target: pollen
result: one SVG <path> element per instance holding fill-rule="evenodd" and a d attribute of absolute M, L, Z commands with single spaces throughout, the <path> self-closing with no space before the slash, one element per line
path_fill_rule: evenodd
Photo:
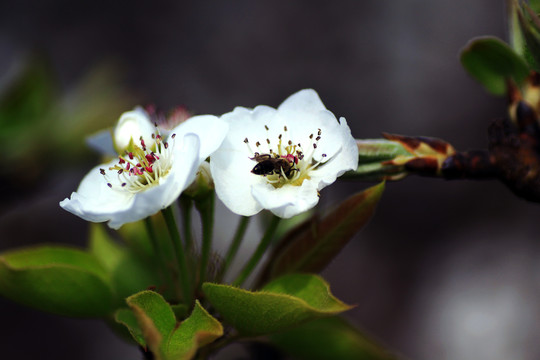
<path fill-rule="evenodd" d="M 164 142 L 158 127 L 156 126 L 155 132 L 151 135 L 155 142 L 151 147 L 147 147 L 142 136 L 139 139 L 138 144 L 134 144 L 123 155 L 118 156 L 118 162 L 107 170 L 102 168 L 99 169 L 101 175 L 103 175 L 109 187 L 113 189 L 137 193 L 155 185 L 159 184 L 160 179 L 166 176 L 170 170 L 172 165 L 172 149 L 174 146 L 174 133 L 171 137 L 172 141 L 171 146 L 165 140 Z M 112 178 L 113 176 L 117 178 L 115 182 Z"/>

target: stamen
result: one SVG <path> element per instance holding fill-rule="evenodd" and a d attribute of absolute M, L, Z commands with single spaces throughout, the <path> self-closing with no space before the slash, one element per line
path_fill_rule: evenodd
<path fill-rule="evenodd" d="M 156 146 L 152 146 L 153 150 L 147 148 L 142 135 L 139 139 L 140 146 L 134 145 L 131 152 L 126 152 L 124 156 L 119 156 L 117 164 L 107 169 L 110 171 L 115 171 L 118 177 L 118 183 L 129 192 L 134 193 L 141 191 L 150 186 L 157 184 L 161 176 L 166 176 L 170 169 L 172 164 L 170 158 L 173 154 L 168 149 L 170 144 L 162 140 L 162 137 L 156 124 L 156 128 L 155 133 L 151 134 L 153 140 L 154 138 Z M 108 178 L 106 169 L 100 169 L 100 174 L 104 176 L 109 187 L 112 188 L 112 183 Z M 174 139 L 175 133 L 170 137 Z M 170 145 L 174 146 L 174 142 Z"/>

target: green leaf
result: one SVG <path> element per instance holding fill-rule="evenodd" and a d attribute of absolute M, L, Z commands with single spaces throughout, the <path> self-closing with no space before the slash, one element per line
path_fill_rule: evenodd
<path fill-rule="evenodd" d="M 210 343 L 223 335 L 223 328 L 220 322 L 210 315 L 200 304 L 198 299 L 190 316 L 184 321 L 180 325 L 173 333 L 169 340 L 166 352 L 168 358 L 177 360 L 190 359 L 195 355 L 197 349 Z"/>
<path fill-rule="evenodd" d="M 173 304 L 175 305 L 171 305 L 171 307 L 174 313 L 177 320 L 182 320 L 186 318 L 187 318 L 189 309 L 187 305 L 183 304 Z"/>
<path fill-rule="evenodd" d="M 273 281 L 260 291 L 254 292 L 227 285 L 208 283 L 203 284 L 202 289 L 208 299 L 225 320 L 243 334 L 254 335 L 267 334 L 291 328 L 307 321 L 343 312 L 352 308 L 336 298 L 330 293 L 329 286 L 321 277 L 311 274 L 289 274 Z"/>
<path fill-rule="evenodd" d="M 112 311 L 113 295 L 107 279 L 106 272 L 98 261 L 91 254 L 72 248 L 57 246 L 43 246 L 11 251 L 0 254 L 0 294 L 24 305 L 43 311 L 66 316 L 83 317 L 104 317 Z"/>
<path fill-rule="evenodd" d="M 339 317 L 328 317 L 319 319 L 303 324 L 296 328 L 283 332 L 270 335 L 271 342 L 279 348 L 298 359 L 315 360 L 337 359 L 344 360 L 386 360 L 395 359 L 395 357 L 367 337 L 343 319 Z"/>
<path fill-rule="evenodd" d="M 158 276 L 159 272 L 156 266 L 150 262 L 150 259 L 136 253 L 131 249 L 116 243 L 107 232 L 103 224 L 91 224 L 90 231 L 90 251 L 94 254 L 107 270 L 110 281 L 115 293 L 118 303 L 123 305 L 125 298 L 130 295 L 146 289 L 153 286 L 158 287 L 163 283 L 163 279 Z"/>
<path fill-rule="evenodd" d="M 132 310 L 125 308 L 123 308 L 116 311 L 114 316 L 114 320 L 118 323 L 125 326 L 133 338 L 140 346 L 145 347 L 147 346 L 146 342 L 144 339 L 143 333 L 141 329 L 138 324 L 137 318 Z"/>
<path fill-rule="evenodd" d="M 132 318 L 124 312 L 117 313 L 117 319 L 125 325 L 137 341 L 141 344 L 141 337 L 155 355 L 163 357 L 163 344 L 166 343 L 169 337 L 176 325 L 176 318 L 170 306 L 160 294 L 152 291 L 142 291 L 127 298 L 126 302 L 132 311 L 137 321 L 138 328 L 134 328 Z"/>
<path fill-rule="evenodd" d="M 528 74 L 529 69 L 525 61 L 506 44 L 499 39 L 492 37 L 484 37 L 471 40 L 461 52 L 461 62 L 464 67 L 469 73 L 473 77 L 485 87 L 487 91 L 495 95 L 502 95 L 506 93 L 506 83 L 509 79 L 513 79 L 517 84 L 521 84 Z"/>
<path fill-rule="evenodd" d="M 109 272 L 114 270 L 118 265 L 124 255 L 125 250 L 112 239 L 107 232 L 103 224 L 97 223 L 90 223 L 89 245 L 89 249 Z"/>
<path fill-rule="evenodd" d="M 143 347 L 149 347 L 153 354 L 159 359 L 173 360 L 191 359 L 200 347 L 207 345 L 223 335 L 223 328 L 219 321 L 212 317 L 200 304 L 197 299 L 191 315 L 177 326 L 177 321 L 171 306 L 159 294 L 149 291 L 144 291 L 129 297 L 126 301 L 131 309 L 119 309 L 115 314 L 115 320 L 126 327 L 134 339 Z"/>
<path fill-rule="evenodd" d="M 320 272 L 335 257 L 348 242 L 367 222 L 371 217 L 384 190 L 384 182 L 352 196 L 339 205 L 321 220 L 314 218 L 309 222 L 290 232 L 275 249 L 262 272 L 260 284 L 285 273 L 302 272 Z"/>
<path fill-rule="evenodd" d="M 527 61 L 530 67 L 537 71 L 540 71 L 540 21 L 535 13 L 524 3 L 523 6 L 526 10 L 525 14 L 520 7 L 516 9 L 516 13 L 517 21 L 522 38 L 524 41 L 523 55 Z"/>

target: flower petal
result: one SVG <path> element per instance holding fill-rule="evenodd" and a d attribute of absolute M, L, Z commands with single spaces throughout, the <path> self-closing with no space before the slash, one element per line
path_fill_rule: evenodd
<path fill-rule="evenodd" d="M 252 187 L 252 195 L 263 208 L 269 210 L 274 214 L 282 218 L 290 218 L 308 210 L 315 206 L 319 200 L 317 189 L 314 183 L 309 180 L 305 180 L 301 186 L 285 185 L 280 188 L 275 188 L 269 184 L 261 184 Z"/>
<path fill-rule="evenodd" d="M 226 122 L 213 115 L 200 115 L 191 117 L 187 120 L 176 127 L 170 133 L 182 137 L 186 134 L 191 133 L 197 135 L 200 140 L 199 157 L 200 163 L 213 153 L 221 144 L 227 133 L 229 127 Z"/>
<path fill-rule="evenodd" d="M 308 114 L 315 114 L 326 109 L 320 98 L 315 90 L 311 89 L 303 89 L 292 95 L 287 98 L 277 109 L 281 112 L 298 112 Z"/>
<path fill-rule="evenodd" d="M 108 187 L 107 182 L 100 173 L 100 168 L 107 168 L 115 164 L 116 160 L 110 163 L 101 165 L 94 168 L 85 176 L 76 192 L 72 193 L 71 197 L 60 202 L 60 206 L 66 210 L 88 221 L 99 222 L 110 220 L 113 214 L 130 208 L 133 202 L 134 195 L 122 190 L 120 185 L 116 178 L 111 178 L 112 188 Z"/>

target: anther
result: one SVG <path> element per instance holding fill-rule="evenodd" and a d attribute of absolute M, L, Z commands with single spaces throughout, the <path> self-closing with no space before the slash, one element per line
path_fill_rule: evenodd
<path fill-rule="evenodd" d="M 249 142 L 247 136 L 244 140 L 244 143 L 248 144 L 247 143 Z"/>
<path fill-rule="evenodd" d="M 288 142 L 288 145 L 292 145 L 292 141 L 290 139 Z"/>
<path fill-rule="evenodd" d="M 176 135 L 175 133 L 171 135 L 172 140 L 173 139 L 177 136 Z"/>
<path fill-rule="evenodd" d="M 107 183 L 107 186 L 110 188 L 112 188 L 112 184 L 111 183 Z"/>
<path fill-rule="evenodd" d="M 168 143 L 166 142 L 163 143 L 165 149 L 168 149 Z"/>
<path fill-rule="evenodd" d="M 118 172 L 118 174 L 122 174 L 123 173 L 123 169 L 119 169 Z"/>
<path fill-rule="evenodd" d="M 256 144 L 257 148 L 258 147 L 261 145 L 259 141 L 257 141 Z"/>
<path fill-rule="evenodd" d="M 284 126 L 284 131 L 287 131 L 287 126 Z"/>
<path fill-rule="evenodd" d="M 266 139 L 267 143 L 270 144 L 270 140 L 268 139 Z"/>
<path fill-rule="evenodd" d="M 315 142 L 313 145 L 314 149 L 318 148 L 317 147 L 317 145 Z"/>
<path fill-rule="evenodd" d="M 319 137 L 322 133 L 321 129 L 319 127 L 318 132 Z"/>
<path fill-rule="evenodd" d="M 313 139 L 313 134 L 310 134 L 309 138 L 312 139 Z"/>
<path fill-rule="evenodd" d="M 125 187 L 126 185 L 125 181 L 124 183 L 121 184 L 122 187 Z"/>
<path fill-rule="evenodd" d="M 269 129 L 267 125 L 264 125 L 265 128 L 268 132 Z"/>
<path fill-rule="evenodd" d="M 106 175 L 105 170 L 102 168 L 100 168 L 100 174 L 102 175 Z"/>
<path fill-rule="evenodd" d="M 318 136 L 316 137 L 316 141 L 318 141 L 322 138 L 319 136 Z"/>

